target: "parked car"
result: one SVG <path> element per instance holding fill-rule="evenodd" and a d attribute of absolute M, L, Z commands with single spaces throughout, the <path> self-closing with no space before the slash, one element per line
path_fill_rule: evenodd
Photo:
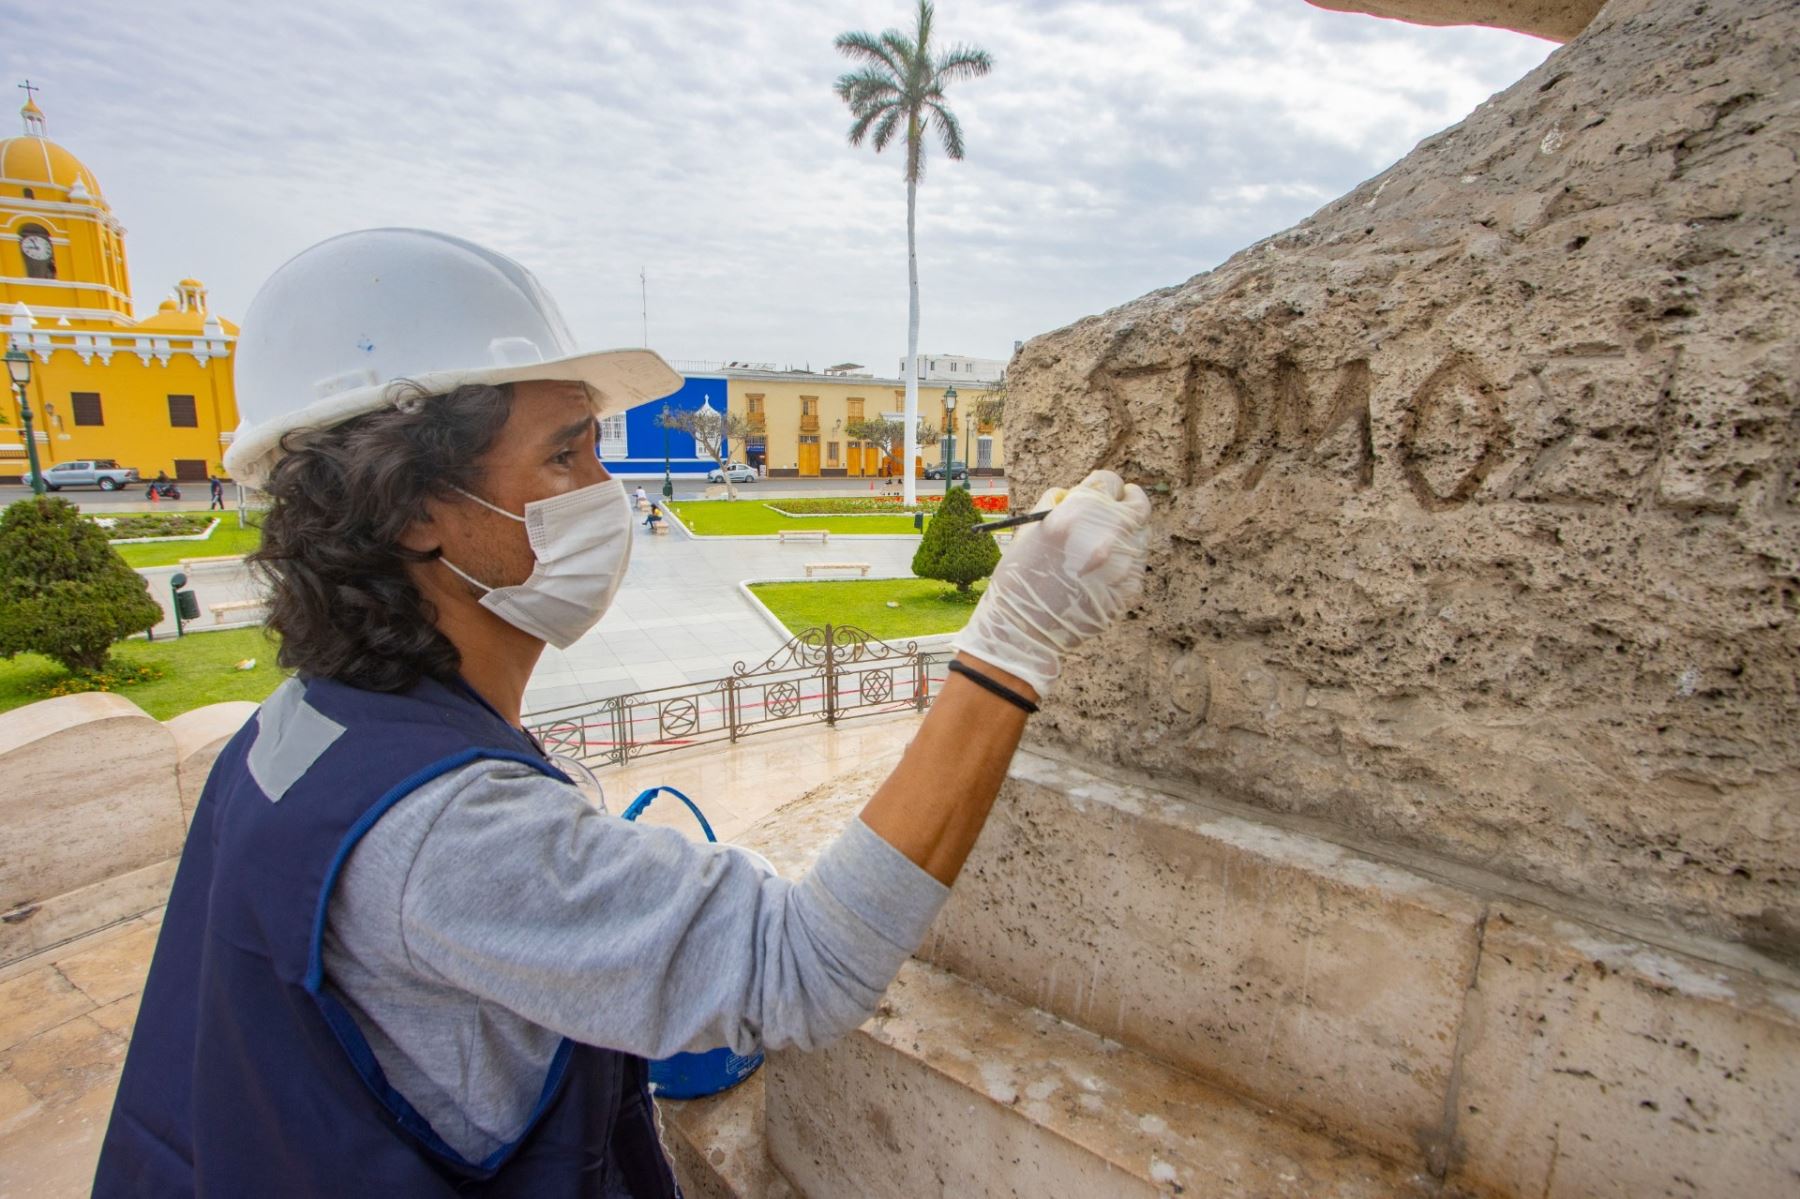
<path fill-rule="evenodd" d="M 57 491 L 64 487 L 77 486 L 96 486 L 103 491 L 110 492 L 140 481 L 138 470 L 122 467 L 113 459 L 100 460 L 73 460 L 53 465 L 43 471 L 43 480 L 47 491 Z M 28 469 L 22 476 L 22 481 L 29 487 L 32 477 Z"/>
<path fill-rule="evenodd" d="M 728 475 L 732 483 L 744 483 L 757 481 L 757 474 L 754 469 L 743 463 L 731 462 L 722 470 L 716 467 L 707 474 L 707 483 L 723 483 Z"/>
<path fill-rule="evenodd" d="M 959 479 L 965 480 L 969 478 L 967 464 L 963 462 L 953 462 L 950 467 L 952 480 Z M 925 471 L 926 479 L 945 479 L 945 467 L 942 463 L 929 467 Z"/>

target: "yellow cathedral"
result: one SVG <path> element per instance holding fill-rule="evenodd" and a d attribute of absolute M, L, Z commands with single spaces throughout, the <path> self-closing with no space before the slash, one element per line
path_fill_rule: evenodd
<path fill-rule="evenodd" d="M 150 479 L 162 470 L 174 478 L 199 480 L 222 471 L 221 455 L 238 423 L 231 363 L 238 327 L 209 311 L 205 287 L 193 278 L 181 280 L 150 318 L 135 320 L 122 225 L 110 209 L 94 176 L 73 154 L 47 137 L 45 117 L 27 86 L 22 135 L 0 140 L 0 326 L 9 346 L 31 354 L 31 377 L 26 389 L 41 469 L 76 460 L 112 459 Z M 17 388 L 8 388 L 11 397 L 0 409 L 0 479 L 15 481 L 28 472 Z"/>

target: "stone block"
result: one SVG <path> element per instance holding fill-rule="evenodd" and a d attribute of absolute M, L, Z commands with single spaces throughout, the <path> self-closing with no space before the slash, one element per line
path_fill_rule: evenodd
<path fill-rule="evenodd" d="M 51 699 L 0 714 L 0 819 L 0 908 L 12 925 L 30 917 L 26 910 L 48 899 L 148 867 L 179 854 L 184 832 L 177 778 L 176 741 L 167 729 L 128 700 L 109 693 L 86 693 Z"/>
<path fill-rule="evenodd" d="M 226 744 L 256 712 L 259 705 L 245 701 L 231 701 L 204 706 L 173 717 L 164 724 L 175 739 L 177 755 L 177 776 L 184 824 L 190 823 L 201 792 L 215 760 Z"/>
<path fill-rule="evenodd" d="M 1477 988 L 1472 992 L 1456 1106 L 1457 1141 L 1452 1194 L 1624 1199 L 1652 1195 L 1715 1195 L 1754 1199 L 1793 1195 L 1800 1184 L 1800 988 L 1517 905 L 1500 904 L 1487 920 Z"/>
<path fill-rule="evenodd" d="M 1371 841 L 1414 849 L 1800 961 L 1800 703 L 1800 342 L 1800 196 L 1793 156 L 1800 139 L 1800 6 L 1789 0 L 1615 0 L 1536 70 L 1347 195 L 1206 273 L 1028 342 L 1008 372 L 1007 449 L 1015 503 L 1104 466 L 1153 488 L 1155 512 L 1145 595 L 1128 620 L 1074 656 L 1032 730 L 1087 760 L 1173 774 L 1235 801 L 1333 822 Z M 1423 1 L 1355 7 L 1469 14 L 1474 6 Z"/>
<path fill-rule="evenodd" d="M 743 1083 L 722 1094 L 689 1101 L 658 1100 L 663 1117 L 664 1142 L 684 1194 L 691 1199 L 798 1199 L 798 1195 L 766 1154 L 763 1074 L 760 1070 Z"/>
<path fill-rule="evenodd" d="M 909 1199 L 926 1194 L 1081 1199 L 1187 1194 L 1230 1199 L 1277 1195 L 1383 1199 L 1432 1193 L 1431 1180 L 1354 1151 L 1139 1054 L 917 962 L 904 967 L 877 1015 L 857 1032 L 819 1051 L 772 1053 L 764 1070 L 769 1154 L 803 1195 Z"/>
<path fill-rule="evenodd" d="M 179 858 L 172 857 L 10 911 L 0 923 L 0 965 L 54 948 L 85 933 L 143 914 L 159 913 L 167 900 Z"/>
<path fill-rule="evenodd" d="M 1418 1160 L 1441 1139 L 1458 1024 L 1476 959 L 1482 900 L 1317 839 L 1218 812 L 1146 788 L 1124 784 L 1024 751 L 1015 760 L 992 817 L 919 956 L 992 989 L 1210 1079 L 1399 1160 Z"/>

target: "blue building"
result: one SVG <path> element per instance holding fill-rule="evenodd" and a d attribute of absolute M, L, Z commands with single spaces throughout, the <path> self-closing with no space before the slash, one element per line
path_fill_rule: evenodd
<path fill-rule="evenodd" d="M 672 410 L 697 410 L 709 402 L 714 411 L 725 412 L 727 404 L 727 380 L 723 377 L 686 377 L 680 391 L 601 420 L 600 457 L 610 473 L 622 476 L 661 476 L 665 466 L 665 443 L 670 473 L 677 476 L 702 476 L 717 465 L 686 432 L 664 429 L 660 422 L 665 407 Z"/>

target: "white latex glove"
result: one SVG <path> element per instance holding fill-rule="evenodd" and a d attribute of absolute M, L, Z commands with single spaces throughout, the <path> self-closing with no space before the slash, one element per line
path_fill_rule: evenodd
<path fill-rule="evenodd" d="M 1142 589 L 1150 507 L 1145 491 L 1108 470 L 1096 470 L 1074 489 L 1055 488 L 1047 491 L 1032 511 L 1051 509 L 1044 521 L 1018 528 L 970 621 L 953 641 L 953 647 L 1021 678 L 1043 696 L 1058 674 L 1067 651 L 1107 629 Z"/>

